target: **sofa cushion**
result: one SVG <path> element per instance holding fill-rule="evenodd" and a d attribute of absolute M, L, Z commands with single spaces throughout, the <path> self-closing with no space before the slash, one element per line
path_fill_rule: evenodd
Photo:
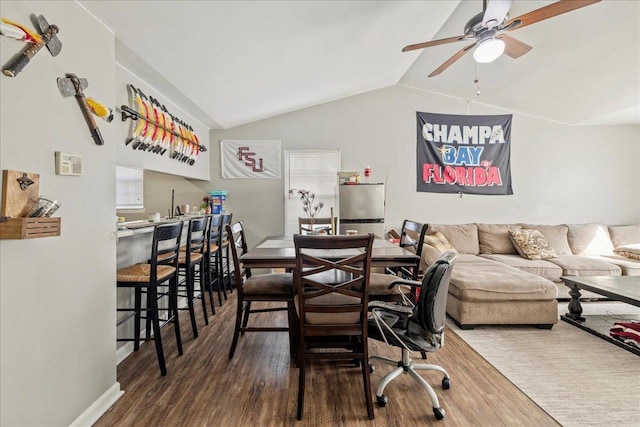
<path fill-rule="evenodd" d="M 554 282 L 560 282 L 563 272 L 562 268 L 546 260 L 527 260 L 518 255 L 481 254 L 480 257 L 504 263 L 525 272 L 537 275 Z"/>
<path fill-rule="evenodd" d="M 620 267 L 609 262 L 604 261 L 598 257 L 591 257 L 572 255 L 566 255 L 548 259 L 548 261 L 562 268 L 564 276 L 620 276 L 622 272 Z"/>
<path fill-rule="evenodd" d="M 614 247 L 611 241 L 607 227 L 602 224 L 590 223 L 592 224 L 568 224 L 568 242 L 573 255 L 593 256 L 602 255 L 611 255 Z"/>
<path fill-rule="evenodd" d="M 456 264 L 452 271 L 449 292 L 461 301 L 499 301 L 522 300 L 554 300 L 557 295 L 557 286 L 551 281 L 535 275 L 527 273 L 511 266 L 495 261 L 476 256 L 474 260 L 465 259 L 461 257 L 456 260 Z"/>
<path fill-rule="evenodd" d="M 556 252 L 555 252 L 541 232 L 535 229 L 509 231 L 509 237 L 517 251 L 521 256 L 529 260 L 540 260 L 550 258 L 557 256 Z"/>
<path fill-rule="evenodd" d="M 606 262 L 614 264 L 618 266 L 622 269 L 622 274 L 628 276 L 640 276 L 640 260 L 632 259 L 615 255 L 604 255 L 596 258 L 601 259 Z"/>
<path fill-rule="evenodd" d="M 509 237 L 509 232 L 519 230 L 523 227 L 519 225 L 511 224 L 485 224 L 479 223 L 476 224 L 478 229 L 479 253 L 484 254 L 512 254 L 514 255 L 518 253 L 511 241 Z"/>
<path fill-rule="evenodd" d="M 432 234 L 437 231 L 440 231 L 454 248 L 460 253 L 467 254 L 479 254 L 479 249 L 478 232 L 476 224 L 430 224 L 429 223 L 427 233 Z"/>
<path fill-rule="evenodd" d="M 612 226 L 608 227 L 609 234 L 614 248 L 630 245 L 636 244 L 640 244 L 640 224 L 635 225 L 619 226 Z"/>
<path fill-rule="evenodd" d="M 567 236 L 568 232 L 568 226 L 564 225 L 545 225 L 521 224 L 523 229 L 535 229 L 541 232 L 557 255 L 571 255 L 572 253 L 569 245 Z"/>

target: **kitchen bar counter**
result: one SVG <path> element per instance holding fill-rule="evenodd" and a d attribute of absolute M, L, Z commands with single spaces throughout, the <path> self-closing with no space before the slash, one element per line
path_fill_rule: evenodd
<path fill-rule="evenodd" d="M 182 242 L 187 238 L 187 226 L 189 220 L 200 216 L 194 215 L 192 216 L 184 216 L 170 219 L 166 219 L 158 222 L 150 222 L 145 220 L 139 221 L 134 221 L 122 224 L 118 226 L 127 228 L 117 230 L 117 267 L 118 269 L 142 262 L 147 262 L 150 257 L 153 233 L 156 226 L 159 225 L 177 222 L 183 222 L 184 228 L 183 227 Z"/>

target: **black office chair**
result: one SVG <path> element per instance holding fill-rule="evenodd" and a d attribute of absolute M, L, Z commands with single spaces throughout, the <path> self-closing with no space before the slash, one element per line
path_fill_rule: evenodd
<path fill-rule="evenodd" d="M 386 386 L 402 373 L 407 373 L 418 382 L 430 398 L 435 416 L 439 420 L 443 419 L 445 414 L 432 387 L 418 374 L 416 370 L 436 370 L 443 373 L 442 385 L 443 389 L 450 389 L 450 377 L 442 367 L 431 364 L 414 364 L 410 356 L 410 351 L 437 352 L 444 344 L 444 333 L 446 313 L 446 303 L 451 273 L 456 254 L 448 250 L 425 272 L 422 282 L 398 280 L 390 286 L 405 285 L 420 289 L 419 297 L 415 306 L 376 301 L 369 302 L 369 308 L 372 312 L 369 321 L 369 337 L 402 348 L 402 359 L 398 361 L 379 356 L 370 356 L 369 362 L 376 360 L 397 367 L 381 379 L 376 392 L 377 403 L 381 406 L 386 406 L 387 398 L 383 393 Z M 370 365 L 372 372 L 374 367 Z"/>

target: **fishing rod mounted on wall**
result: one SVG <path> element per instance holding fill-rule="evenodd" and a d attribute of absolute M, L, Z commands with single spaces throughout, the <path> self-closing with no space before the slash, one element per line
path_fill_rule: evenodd
<path fill-rule="evenodd" d="M 147 96 L 139 89 L 129 83 L 128 88 L 136 108 L 134 109 L 126 105 L 121 105 L 122 121 L 129 119 L 138 122 L 137 126 L 132 126 L 130 134 L 125 143 L 135 150 L 142 150 L 162 155 L 168 151 L 170 158 L 193 165 L 201 152 L 207 151 L 206 147 L 201 144 L 192 127 L 169 112 L 166 107 L 153 97 Z"/>

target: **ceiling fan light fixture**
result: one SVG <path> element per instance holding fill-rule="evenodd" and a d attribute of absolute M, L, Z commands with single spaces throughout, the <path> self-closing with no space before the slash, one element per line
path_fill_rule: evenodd
<path fill-rule="evenodd" d="M 499 39 L 492 38 L 487 40 L 480 42 L 474 51 L 473 55 L 476 62 L 481 63 L 489 63 L 497 59 L 504 52 L 505 48 L 505 44 L 503 40 Z"/>

